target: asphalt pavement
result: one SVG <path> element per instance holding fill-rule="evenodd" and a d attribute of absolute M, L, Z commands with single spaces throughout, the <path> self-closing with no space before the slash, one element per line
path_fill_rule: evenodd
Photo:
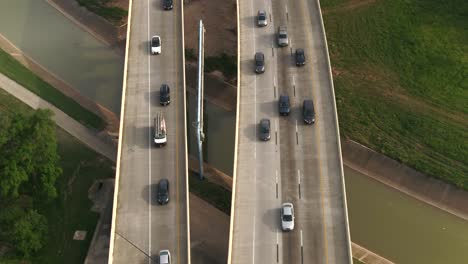
<path fill-rule="evenodd" d="M 173 263 L 189 263 L 187 211 L 187 187 L 185 107 L 185 93 L 183 73 L 183 35 L 180 2 L 174 0 L 174 9 L 169 11 L 162 10 L 162 1 L 147 1 L 133 1 L 132 7 L 128 53 L 128 65 L 123 114 L 123 130 L 120 135 L 122 139 L 120 161 L 120 174 L 116 183 L 118 191 L 115 208 L 115 240 L 111 242 L 111 253 L 113 263 L 156 263 L 160 250 L 167 249 L 171 252 Z M 159 111 L 165 116 L 167 131 L 167 146 L 157 149 L 152 142 L 153 119 Z M 165 177 L 169 180 L 170 202 L 165 205 L 158 205 L 155 198 L 158 182 Z M 167 106 L 161 106 L 159 102 L 159 88 L 164 82 L 171 87 L 171 103 Z M 150 55 L 150 38 L 154 35 L 160 35 L 162 44 L 162 51 L 160 55 Z"/>
<path fill-rule="evenodd" d="M 344 189 L 343 174 L 333 90 L 327 57 L 326 42 L 322 29 L 318 2 L 311 0 L 285 1 L 267 1 L 239 0 L 240 46 L 240 97 L 237 158 L 235 181 L 236 181 L 230 254 L 231 263 L 351 263 L 351 257 Z M 292 202 L 295 207 L 295 230 L 288 232 L 281 231 L 280 207 L 283 202 Z M 302 103 L 304 99 L 313 99 L 316 113 L 316 122 L 312 125 L 305 125 L 302 118 Z M 258 124 L 261 118 L 269 118 L 271 122 L 271 141 L 263 142 L 258 139 Z M 292 107 L 290 116 L 280 117 L 278 113 L 278 97 L 283 94 L 290 95 Z M 254 73 L 254 52 L 264 52 L 266 61 L 266 71 L 262 74 Z M 289 47 L 278 47 L 276 35 L 279 26 L 287 26 L 289 42 Z M 297 48 L 304 48 L 306 56 L 306 66 L 296 67 L 293 54 Z M 256 27 L 257 10 L 267 10 L 268 27 Z"/>

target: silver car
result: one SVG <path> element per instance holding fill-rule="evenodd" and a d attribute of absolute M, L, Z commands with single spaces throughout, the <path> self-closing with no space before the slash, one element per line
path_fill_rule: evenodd
<path fill-rule="evenodd" d="M 291 203 L 283 203 L 282 205 L 281 212 L 281 216 L 282 230 L 285 231 L 290 231 L 294 230 L 294 211 L 293 204 Z"/>
<path fill-rule="evenodd" d="M 159 253 L 159 264 L 171 264 L 171 255 L 169 250 L 161 250 Z"/>
<path fill-rule="evenodd" d="M 266 11 L 262 10 L 259 10 L 258 12 L 257 21 L 257 25 L 260 27 L 267 26 L 268 22 L 267 21 L 267 16 Z"/>
<path fill-rule="evenodd" d="M 289 45 L 289 41 L 287 32 L 287 28 L 284 26 L 279 26 L 278 29 L 278 45 L 281 47 L 285 47 Z"/>

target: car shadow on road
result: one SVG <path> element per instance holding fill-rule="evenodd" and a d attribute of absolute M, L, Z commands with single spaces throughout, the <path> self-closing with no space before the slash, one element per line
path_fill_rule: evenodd
<path fill-rule="evenodd" d="M 258 136 L 259 125 L 257 124 L 249 124 L 244 130 L 242 133 L 245 134 L 240 136 L 246 136 L 249 140 L 250 141 L 259 141 Z"/>
<path fill-rule="evenodd" d="M 135 130 L 137 130 L 135 134 L 136 136 L 142 138 L 139 140 L 135 140 L 136 143 L 139 148 L 146 149 L 154 147 L 152 140 L 153 138 L 153 127 L 152 125 L 150 126 L 136 127 Z M 151 123 L 153 122 L 153 118 L 152 117 L 150 121 Z"/>
<path fill-rule="evenodd" d="M 158 184 L 153 184 L 149 185 L 146 185 L 143 189 L 141 194 L 143 199 L 143 200 L 152 205 L 158 205 L 156 197 L 157 192 L 157 188 Z"/>
<path fill-rule="evenodd" d="M 276 232 L 281 229 L 280 209 L 281 208 L 275 208 L 267 210 L 264 214 L 263 213 L 262 220 L 264 225 L 269 227 L 272 232 Z"/>

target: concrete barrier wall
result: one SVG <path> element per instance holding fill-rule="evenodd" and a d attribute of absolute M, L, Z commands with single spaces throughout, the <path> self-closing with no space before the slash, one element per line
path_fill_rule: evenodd
<path fill-rule="evenodd" d="M 116 214 L 117 207 L 118 201 L 119 181 L 120 177 L 120 164 L 122 148 L 124 122 L 125 104 L 127 83 L 128 65 L 129 50 L 130 36 L 132 14 L 132 10 L 133 0 L 129 0 L 128 23 L 126 39 L 125 54 L 124 68 L 122 97 L 121 104 L 121 111 L 119 133 L 120 136 L 119 139 L 117 156 L 116 169 L 116 173 L 114 195 L 112 213 L 111 234 L 110 238 L 109 253 L 108 263 L 111 264 L 113 263 L 113 255 L 115 236 Z"/>
<path fill-rule="evenodd" d="M 441 181 L 435 178 L 427 176 L 419 172 L 353 141 L 346 140 L 342 147 L 345 165 L 379 181 L 411 196 L 424 202 L 432 205 L 464 219 L 468 221 L 468 192 L 455 186 Z"/>

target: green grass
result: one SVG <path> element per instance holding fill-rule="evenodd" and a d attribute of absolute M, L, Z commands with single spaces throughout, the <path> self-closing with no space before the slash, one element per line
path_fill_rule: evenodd
<path fill-rule="evenodd" d="M 9 256 L 5 258 L 0 258 L 0 263 L 45 263 L 49 264 L 76 263 L 83 263 L 98 219 L 98 214 L 90 211 L 92 203 L 88 198 L 88 190 L 96 179 L 109 178 L 114 177 L 113 163 L 94 152 L 62 130 L 57 128 L 58 151 L 61 158 L 60 164 L 63 171 L 57 182 L 58 198 L 48 205 L 35 204 L 39 212 L 47 217 L 49 233 L 47 243 L 41 251 L 28 262 Z M 0 114 L 10 114 L 14 112 L 31 113 L 32 109 L 0 89 Z M 85 241 L 72 241 L 74 230 L 86 230 L 88 233 Z"/>
<path fill-rule="evenodd" d="M 197 61 L 197 54 L 196 56 L 195 51 L 192 47 L 191 49 L 186 48 L 185 51 L 185 59 L 188 61 Z"/>
<path fill-rule="evenodd" d="M 353 258 L 353 264 L 365 264 L 362 262 L 357 259 Z"/>
<path fill-rule="evenodd" d="M 115 25 L 119 25 L 123 19 L 128 15 L 128 11 L 127 11 L 119 7 L 108 6 L 112 3 L 112 0 L 77 0 L 80 5 L 85 7 L 90 11 L 102 17 L 110 22 Z"/>
<path fill-rule="evenodd" d="M 333 70 L 341 134 L 366 145 L 390 157 L 406 164 L 424 173 L 454 184 L 468 190 L 468 128 L 468 104 L 468 30 L 467 1 L 461 0 L 438 1 L 434 0 L 404 0 L 389 1 L 377 0 L 366 5 L 350 9 L 344 7 L 349 5 L 349 1 L 324 0 L 323 6 L 333 7 L 328 13 L 326 7 L 324 17 Z"/>
<path fill-rule="evenodd" d="M 199 176 L 193 176 L 192 172 L 189 177 L 189 188 L 190 192 L 198 196 L 209 203 L 228 215 L 230 215 L 231 197 L 231 192 L 215 184 L 211 183 L 206 180 L 200 181 L 197 177 Z"/>
<path fill-rule="evenodd" d="M 100 130 L 105 127 L 105 122 L 100 117 L 86 109 L 69 97 L 66 96 L 58 90 L 47 83 L 33 73 L 4 51 L 0 49 L 0 72 L 7 76 L 43 99 L 60 109 L 68 115 L 79 122 L 87 126 Z"/>
<path fill-rule="evenodd" d="M 231 56 L 224 53 L 219 56 L 210 57 L 206 57 L 204 66 L 205 68 L 205 72 L 211 72 L 215 70 L 218 70 L 222 72 L 226 77 L 231 78 L 235 77 L 237 74 L 237 60 L 236 56 Z"/>

